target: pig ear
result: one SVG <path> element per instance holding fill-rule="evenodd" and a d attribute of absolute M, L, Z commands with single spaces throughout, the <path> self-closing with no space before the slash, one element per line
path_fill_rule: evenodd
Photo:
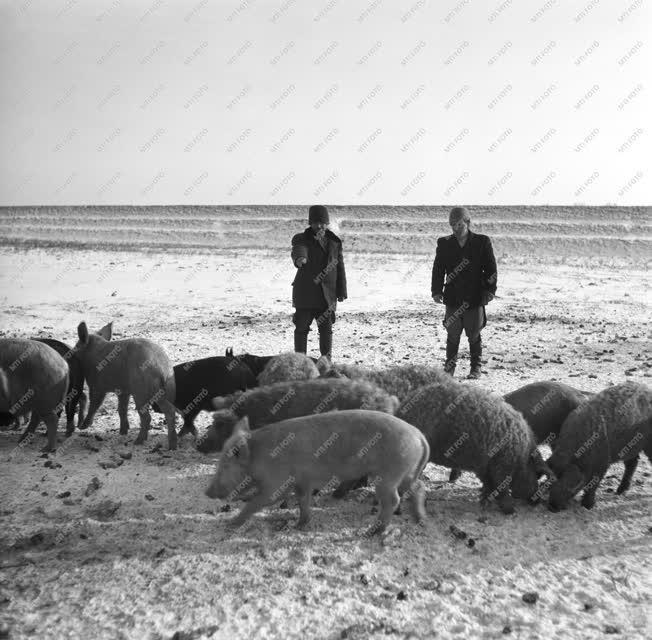
<path fill-rule="evenodd" d="M 238 421 L 235 425 L 233 430 L 233 434 L 239 433 L 242 434 L 250 434 L 250 427 L 248 418 L 249 417 L 245 416 L 238 420 Z"/>
<path fill-rule="evenodd" d="M 87 344 L 89 335 L 88 334 L 88 329 L 86 324 L 83 320 L 78 326 L 77 330 L 79 339 L 82 344 Z"/>
<path fill-rule="evenodd" d="M 112 326 L 113 322 L 109 322 L 109 323 L 102 327 L 96 334 L 104 338 L 105 340 L 110 341 L 112 336 Z"/>

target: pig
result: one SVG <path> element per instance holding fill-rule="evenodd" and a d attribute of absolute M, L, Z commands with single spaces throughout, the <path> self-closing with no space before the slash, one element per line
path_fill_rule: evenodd
<path fill-rule="evenodd" d="M 215 398 L 212 403 L 215 411 L 213 423 L 206 435 L 197 445 L 198 450 L 204 452 L 219 451 L 230 435 L 238 417 L 247 415 L 252 429 L 289 418 L 335 410 L 363 408 L 394 413 L 398 405 L 398 400 L 370 382 L 344 379 L 319 379 L 282 382 L 219 398 Z"/>
<path fill-rule="evenodd" d="M 304 527 L 311 521 L 310 505 L 313 488 L 332 486 L 367 475 L 374 478 L 376 496 L 380 504 L 379 518 L 367 532 L 374 535 L 385 530 L 400 500 L 399 495 L 409 490 L 415 518 L 419 523 L 425 519 L 424 488 L 419 478 L 429 458 L 429 447 L 426 438 L 413 426 L 387 413 L 359 409 L 317 414 L 284 420 L 254 431 L 250 430 L 246 416 L 238 422 L 231 437 L 227 440 L 215 475 L 206 493 L 209 497 L 231 500 L 250 495 L 253 488 L 254 496 L 230 522 L 230 526 L 240 526 L 263 507 L 278 502 L 293 487 L 299 503 L 298 529 Z"/>
<path fill-rule="evenodd" d="M 276 356 L 259 356 L 247 353 L 241 354 L 234 356 L 233 352 L 233 348 L 227 348 L 225 352 L 225 358 L 233 358 L 241 362 L 250 369 L 256 379 L 257 379 L 271 359 Z"/>
<path fill-rule="evenodd" d="M 505 395 L 504 400 L 523 415 L 531 428 L 538 444 L 548 444 L 553 450 L 562 425 L 569 414 L 588 399 L 585 393 L 562 383 L 553 381 L 541 381 L 528 384 Z"/>
<path fill-rule="evenodd" d="M 549 497 L 549 507 L 551 511 L 563 510 L 578 492 L 583 491 L 581 505 L 588 509 L 593 508 L 596 500 L 596 492 L 609 466 L 618 461 L 625 462 L 625 473 L 617 490 L 618 495 L 624 493 L 629 487 L 638 462 L 639 453 L 643 451 L 652 461 L 652 389 L 640 383 L 628 382 L 607 388 L 574 410 L 563 423 L 556 446 L 547 463 L 556 477 L 550 488 Z"/>
<path fill-rule="evenodd" d="M 396 415 L 420 429 L 428 439 L 431 454 L 430 461 L 442 466 L 473 471 L 483 483 L 482 504 L 494 495 L 502 512 L 506 514 L 515 513 L 513 498 L 527 499 L 532 502 L 538 499 L 538 477 L 549 472 L 538 450 L 534 435 L 522 415 L 503 400 L 478 387 L 461 384 L 452 380 L 423 386 L 406 398 L 399 408 Z"/>
<path fill-rule="evenodd" d="M 185 422 L 179 434 L 179 438 L 188 433 L 198 435 L 193 421 L 201 411 L 208 411 L 212 410 L 211 400 L 215 397 L 227 395 L 239 390 L 244 390 L 258 386 L 256 380 L 248 366 L 236 358 L 215 356 L 178 364 L 173 367 L 176 391 L 175 406 L 183 416 Z M 156 411 L 161 412 L 159 405 L 155 402 L 152 408 Z"/>
<path fill-rule="evenodd" d="M 67 421 L 66 430 L 66 436 L 70 436 L 74 432 L 75 426 L 74 417 L 78 407 L 78 424 L 81 424 L 84 420 L 87 403 L 87 398 L 84 392 L 84 377 L 81 363 L 73 349 L 63 342 L 54 339 L 46 338 L 33 338 L 34 340 L 45 343 L 52 348 L 68 362 L 69 370 L 69 387 L 67 392 L 65 408 Z"/>
<path fill-rule="evenodd" d="M 57 443 L 58 412 L 64 407 L 69 381 L 69 368 L 67 362 L 53 349 L 44 343 L 25 339 L 11 338 L 13 339 L 0 339 L 0 413 L 16 418 L 31 412 L 30 421 L 27 428 L 20 438 L 21 443 L 30 433 L 33 433 L 41 420 L 47 425 L 47 442 L 46 451 L 55 451 Z"/>
<path fill-rule="evenodd" d="M 175 428 L 175 385 L 173 368 L 164 350 L 152 341 L 141 338 L 130 338 L 109 342 L 112 331 L 112 322 L 96 334 L 89 334 L 85 321 L 78 325 L 79 340 L 75 348 L 82 365 L 83 372 L 89 387 L 90 402 L 87 416 L 79 429 L 84 430 L 92 425 L 95 414 L 108 392 L 116 392 L 118 396 L 118 411 L 120 419 L 120 434 L 127 435 L 129 427 L 127 414 L 130 395 L 132 395 L 140 417 L 141 428 L 134 444 L 142 444 L 147 438 L 150 424 L 149 405 L 156 401 L 165 414 L 168 431 L 168 444 L 170 451 L 177 448 L 177 434 Z"/>
<path fill-rule="evenodd" d="M 258 377 L 258 384 L 261 386 L 268 386 L 274 383 L 295 380 L 300 380 L 318 378 L 320 373 L 314 360 L 302 353 L 286 352 L 274 357 L 267 364 Z"/>
<path fill-rule="evenodd" d="M 554 449 L 561 426 L 568 415 L 591 395 L 559 382 L 551 381 L 541 381 L 528 384 L 505 395 L 504 400 L 522 414 L 533 432 L 538 444 L 547 444 Z M 449 478 L 449 482 L 455 482 L 462 472 L 458 469 L 452 469 Z"/>
<path fill-rule="evenodd" d="M 233 348 L 227 348 L 224 355 L 228 358 L 233 358 L 248 366 L 257 380 L 272 359 L 278 358 L 278 356 L 269 355 L 267 356 L 259 356 L 247 353 L 236 355 L 233 354 Z M 324 359 L 311 357 L 310 360 L 317 365 L 320 361 L 324 364 L 320 365 L 325 367 Z M 268 384 L 267 380 L 263 380 L 260 384 Z M 309 369 L 309 364 L 305 366 Z"/>

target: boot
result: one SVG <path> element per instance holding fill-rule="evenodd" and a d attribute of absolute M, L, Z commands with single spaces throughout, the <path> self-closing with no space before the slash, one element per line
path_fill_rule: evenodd
<path fill-rule="evenodd" d="M 478 337 L 477 341 L 473 343 L 469 342 L 471 366 L 471 369 L 467 379 L 479 379 L 481 376 L 481 366 L 482 346 L 481 337 Z"/>
<path fill-rule="evenodd" d="M 294 351 L 298 353 L 307 353 L 307 343 L 308 337 L 307 333 L 296 333 L 295 331 L 294 338 Z"/>
<path fill-rule="evenodd" d="M 459 346 L 459 336 L 456 340 L 449 337 L 446 344 L 446 360 L 444 366 L 444 371 L 453 377 L 455 371 Z"/>
<path fill-rule="evenodd" d="M 331 361 L 332 341 L 332 333 L 319 333 L 319 342 L 320 352 L 322 356 L 328 356 L 329 362 Z"/>

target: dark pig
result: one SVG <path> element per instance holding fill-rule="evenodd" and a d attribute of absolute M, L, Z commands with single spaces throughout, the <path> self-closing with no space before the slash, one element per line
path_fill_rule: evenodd
<path fill-rule="evenodd" d="M 237 391 L 244 390 L 257 386 L 255 377 L 247 365 L 237 358 L 216 356 L 178 364 L 173 367 L 176 391 L 175 405 L 184 417 L 184 424 L 179 434 L 179 438 L 187 433 L 197 434 L 194 420 L 201 411 L 213 411 L 212 398 L 227 395 Z M 152 408 L 160 413 L 160 407 L 155 402 Z"/>

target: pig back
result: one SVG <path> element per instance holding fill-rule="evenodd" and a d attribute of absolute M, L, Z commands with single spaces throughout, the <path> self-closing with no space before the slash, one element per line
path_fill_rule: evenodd
<path fill-rule="evenodd" d="M 251 433 L 249 444 L 253 464 L 274 473 L 306 477 L 313 481 L 327 481 L 335 475 L 340 480 L 356 479 L 366 474 L 400 478 L 409 473 L 418 474 L 426 463 L 429 455 L 427 439 L 415 427 L 394 416 L 383 412 L 355 409 L 325 413 L 289 419 L 263 427 Z"/>
<path fill-rule="evenodd" d="M 540 443 L 546 440 L 554 445 L 563 423 L 569 414 L 581 404 L 586 402 L 586 397 L 578 391 L 567 385 L 550 381 L 543 381 L 529 384 L 505 395 L 504 399 L 508 404 L 521 413 L 534 433 L 536 440 Z"/>
<path fill-rule="evenodd" d="M 0 411 L 9 412 L 11 408 L 14 415 L 22 415 L 35 409 L 42 416 L 60 407 L 59 404 L 63 402 L 67 391 L 69 374 L 68 364 L 56 351 L 44 343 L 25 339 L 0 339 L 0 365 L 5 375 L 6 393 L 0 395 Z"/>
<path fill-rule="evenodd" d="M 564 422 L 561 429 L 557 446 L 549 460 L 550 467 L 556 472 L 565 468 L 573 462 L 586 473 L 596 473 L 606 469 L 608 465 L 622 459 L 632 447 L 645 448 L 644 434 L 637 435 L 640 424 L 645 432 L 645 422 L 652 414 L 652 390 L 642 385 L 631 383 L 624 383 L 604 390 L 573 411 Z"/>
<path fill-rule="evenodd" d="M 179 407 L 184 407 L 189 404 L 196 401 L 198 392 L 205 388 L 206 407 L 211 409 L 210 400 L 215 397 L 221 397 L 239 390 L 255 387 L 256 381 L 250 369 L 234 358 L 216 356 L 174 365 L 173 371 L 176 383 L 176 402 Z"/>
<path fill-rule="evenodd" d="M 157 344 L 147 339 L 141 338 L 130 338 L 121 340 L 109 342 L 105 344 L 101 354 L 97 354 L 94 358 L 97 362 L 84 362 L 84 372 L 87 378 L 97 386 L 108 391 L 119 389 L 132 393 L 141 390 L 149 393 L 154 388 L 165 387 L 168 380 L 174 386 L 174 372 L 173 367 L 165 351 Z M 174 400 L 174 392 L 170 397 Z"/>

